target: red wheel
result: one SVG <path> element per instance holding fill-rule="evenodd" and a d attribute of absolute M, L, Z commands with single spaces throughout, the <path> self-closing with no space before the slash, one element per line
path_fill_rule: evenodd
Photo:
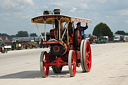
<path fill-rule="evenodd" d="M 71 50 L 69 51 L 68 60 L 69 72 L 71 77 L 75 76 L 76 72 L 76 56 L 75 51 Z"/>
<path fill-rule="evenodd" d="M 81 63 L 82 71 L 85 71 L 84 64 L 83 53 L 83 49 L 84 45 L 83 47 L 84 43 L 85 40 L 82 40 L 81 43 L 80 48 L 81 56 L 81 60 L 80 58 Z"/>
<path fill-rule="evenodd" d="M 49 58 L 47 52 L 43 51 L 41 54 L 40 59 L 40 69 L 42 76 L 43 78 L 44 76 L 44 78 L 48 76 L 49 72 Z"/>
<path fill-rule="evenodd" d="M 84 63 L 83 61 L 84 67 L 84 72 L 89 72 L 91 69 L 92 60 L 91 49 L 90 45 L 89 40 L 86 39 L 84 42 L 83 49 L 83 59 Z"/>

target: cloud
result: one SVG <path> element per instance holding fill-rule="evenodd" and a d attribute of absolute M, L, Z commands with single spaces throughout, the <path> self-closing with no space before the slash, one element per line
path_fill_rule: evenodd
<path fill-rule="evenodd" d="M 75 12 L 77 9 L 78 8 L 73 7 L 71 10 L 71 12 Z"/>
<path fill-rule="evenodd" d="M 38 16 L 43 14 L 41 13 L 45 10 L 53 11 L 53 9 L 58 8 L 62 9 L 61 10 L 61 14 L 63 14 L 76 17 L 88 18 L 92 20 L 94 22 L 88 26 L 92 29 L 90 30 L 91 29 L 86 30 L 89 31 L 90 34 L 94 27 L 94 26 L 100 22 L 105 22 L 105 23 L 110 25 L 110 27 L 114 30 L 114 28 L 125 28 L 128 27 L 128 6 L 128 1 L 126 0 L 0 0 L 0 13 L 1 21 L 3 22 L 0 22 L 1 28 L 6 29 L 8 32 L 8 29 L 13 28 L 12 33 L 16 30 L 21 30 L 19 29 L 14 29 L 18 26 L 19 28 L 23 28 L 27 30 L 34 28 L 32 24 L 32 27 L 31 24 L 30 19 L 33 17 Z M 8 25 L 7 25 L 3 23 L 8 23 Z M 122 22 L 120 25 L 120 21 L 122 21 Z M 24 27 L 21 27 L 22 24 Z M 14 26 L 12 24 L 13 22 Z M 28 25 L 28 28 L 25 27 L 27 27 Z M 19 25 L 16 25 L 17 24 Z M 118 29 L 115 29 L 116 30 Z"/>
<path fill-rule="evenodd" d="M 31 5 L 35 5 L 34 4 L 33 0 L 22 0 L 23 2 Z"/>
<path fill-rule="evenodd" d="M 112 17 L 110 16 L 105 16 L 105 18 L 109 18 L 108 19 Z"/>
<path fill-rule="evenodd" d="M 62 1 L 58 1 L 60 2 L 52 2 L 51 5 L 53 5 L 60 6 L 60 7 L 65 5 L 66 4 Z"/>
<path fill-rule="evenodd" d="M 125 23 L 128 24 L 128 20 L 126 20 Z"/>
<path fill-rule="evenodd" d="M 34 0 L 4 0 L 0 1 L 0 12 L 1 10 L 0 16 L 5 16 L 0 19 L 6 20 L 4 18 L 6 15 L 6 18 L 10 19 L 14 18 L 12 19 L 23 19 L 30 18 L 31 14 L 27 13 L 30 12 L 30 8 L 33 8 L 35 4 L 33 1 Z"/>
<path fill-rule="evenodd" d="M 128 9 L 122 9 L 124 10 L 120 10 L 116 11 L 121 15 L 124 16 L 128 16 Z"/>
<path fill-rule="evenodd" d="M 98 0 L 99 2 L 104 3 L 108 0 Z"/>
<path fill-rule="evenodd" d="M 87 3 L 80 3 L 78 6 L 82 9 L 90 9 L 92 8 L 88 6 Z"/>
<path fill-rule="evenodd" d="M 16 2 L 12 0 L 3 0 L 3 3 L 2 1 L 1 5 L 4 11 L 5 10 L 12 10 L 13 9 L 14 10 L 19 9 L 23 9 L 23 6 L 18 6 L 20 5 Z"/>
<path fill-rule="evenodd" d="M 24 8 L 28 5 L 34 5 L 34 2 L 31 0 L 5 0 L 1 1 L 0 5 L 3 9 L 4 11 L 6 10 L 9 11 L 7 10 L 11 11 L 9 10 L 14 11 L 21 10 L 26 9 Z"/>

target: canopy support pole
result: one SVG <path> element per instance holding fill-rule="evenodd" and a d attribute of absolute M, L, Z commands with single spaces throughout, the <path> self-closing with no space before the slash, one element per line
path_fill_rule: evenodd
<path fill-rule="evenodd" d="M 69 37 L 68 30 L 68 26 L 69 22 L 68 22 L 66 27 L 67 29 L 67 43 L 69 46 Z"/>
<path fill-rule="evenodd" d="M 74 22 L 72 22 L 73 28 L 73 35 L 74 33 L 74 28 L 75 30 Z"/>
<path fill-rule="evenodd" d="M 65 29 L 62 36 L 61 40 L 63 40 L 63 38 L 67 29 L 67 27 L 65 28 L 66 25 L 68 25 L 66 22 L 64 27 Z"/>
<path fill-rule="evenodd" d="M 41 31 L 40 31 L 38 26 L 37 23 L 35 23 L 38 30 L 40 34 L 43 41 L 44 41 L 44 39 L 41 33 Z"/>
<path fill-rule="evenodd" d="M 44 21 L 44 26 L 45 38 L 45 42 L 47 40 L 46 37 L 46 21 Z"/>
<path fill-rule="evenodd" d="M 61 24 L 59 19 L 59 40 L 61 40 L 61 36 L 60 29 L 61 28 L 60 24 Z"/>
<path fill-rule="evenodd" d="M 54 30 L 54 23 L 52 23 L 53 28 Z"/>

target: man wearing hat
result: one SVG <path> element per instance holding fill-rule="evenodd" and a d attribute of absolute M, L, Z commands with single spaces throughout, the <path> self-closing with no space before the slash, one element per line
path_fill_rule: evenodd
<path fill-rule="evenodd" d="M 86 23 L 86 27 L 82 27 L 80 22 L 78 22 L 77 25 L 76 31 L 77 29 L 80 30 L 82 38 L 83 40 L 84 38 L 84 29 L 85 31 L 88 27 L 88 23 Z"/>

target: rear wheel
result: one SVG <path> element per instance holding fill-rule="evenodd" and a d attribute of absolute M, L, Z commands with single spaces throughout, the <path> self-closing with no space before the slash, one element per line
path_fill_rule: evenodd
<path fill-rule="evenodd" d="M 62 69 L 62 66 L 58 67 L 54 65 L 53 67 L 52 65 L 53 72 L 56 73 L 61 73 Z"/>
<path fill-rule="evenodd" d="M 81 63 L 82 71 L 85 71 L 84 64 L 83 54 L 83 50 L 84 40 L 81 41 L 80 49 L 81 55 L 81 60 L 80 58 Z"/>
<path fill-rule="evenodd" d="M 69 72 L 71 77 L 75 76 L 76 72 L 76 56 L 75 51 L 71 50 L 69 51 L 68 60 Z"/>
<path fill-rule="evenodd" d="M 86 39 L 84 42 L 83 47 L 83 56 L 82 57 L 84 66 L 84 70 L 82 71 L 86 72 L 89 72 L 91 69 L 92 60 L 91 49 L 90 45 L 89 40 Z"/>
<path fill-rule="evenodd" d="M 40 69 L 42 77 L 44 77 L 44 78 L 48 76 L 49 72 L 49 58 L 47 52 L 43 51 L 41 54 L 40 59 Z"/>

